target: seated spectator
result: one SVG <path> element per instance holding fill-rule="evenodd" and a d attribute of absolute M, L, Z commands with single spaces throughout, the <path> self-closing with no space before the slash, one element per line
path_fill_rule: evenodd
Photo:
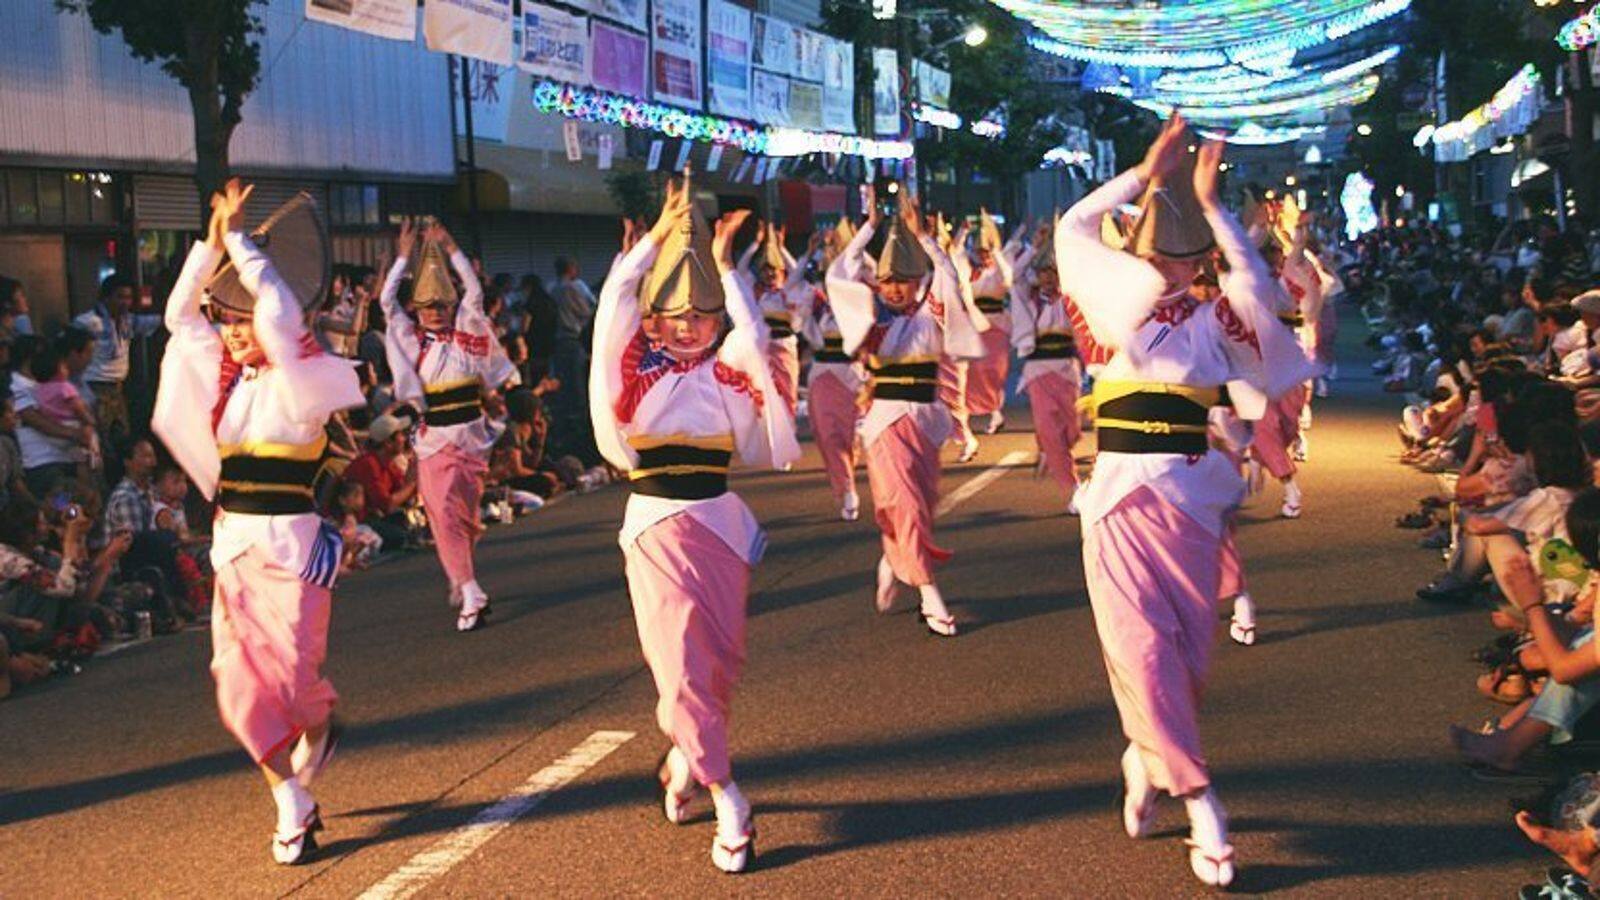
<path fill-rule="evenodd" d="M 363 522 L 377 532 L 386 546 L 398 549 L 407 546 L 411 530 L 408 510 L 417 500 L 416 461 L 410 452 L 408 431 L 412 421 L 386 413 L 376 418 L 369 428 L 366 450 L 352 462 L 344 472 L 343 481 L 360 484 L 363 489 L 366 517 Z"/>
<path fill-rule="evenodd" d="M 125 441 L 120 455 L 124 476 L 108 497 L 104 530 L 108 540 L 120 535 L 127 535 L 130 548 L 123 562 L 123 574 L 146 585 L 157 595 L 153 601 L 165 626 L 181 625 L 180 620 L 198 618 L 199 612 L 193 587 L 193 573 L 185 574 L 187 566 L 180 562 L 181 539 L 178 534 L 157 528 L 154 477 L 158 463 L 153 444 L 149 438 L 138 437 Z"/>
<path fill-rule="evenodd" d="M 341 566 L 343 572 L 364 569 L 382 552 L 384 541 L 375 529 L 365 523 L 367 516 L 364 489 L 359 482 L 347 481 L 340 484 L 336 494 L 334 504 L 327 517 L 330 523 L 338 529 L 344 544 L 344 554 Z"/>
<path fill-rule="evenodd" d="M 78 481 L 85 483 L 90 482 L 88 473 L 98 471 L 101 467 L 99 439 L 94 427 L 94 418 L 82 396 L 71 381 L 66 361 L 53 348 L 43 348 L 34 355 L 30 373 L 35 381 L 34 396 L 37 409 L 45 416 L 60 426 L 82 432 L 85 436 L 85 445 L 71 449 L 71 459 L 79 466 Z"/>
<path fill-rule="evenodd" d="M 32 498 L 23 479 L 23 467 L 21 451 L 14 436 L 19 423 L 11 397 L 0 393 L 0 509 L 14 497 Z"/>

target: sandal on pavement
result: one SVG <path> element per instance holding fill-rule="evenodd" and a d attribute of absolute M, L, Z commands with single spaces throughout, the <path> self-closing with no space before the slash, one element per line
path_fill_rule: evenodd
<path fill-rule="evenodd" d="M 683 824 L 691 818 L 690 804 L 701 795 L 700 786 L 695 782 L 685 766 L 683 772 L 674 772 L 672 762 L 675 748 L 670 748 L 662 755 L 657 768 L 657 778 L 662 790 L 662 808 L 667 821 L 676 825 Z M 674 784 L 681 781 L 687 784 Z"/>
<path fill-rule="evenodd" d="M 1186 839 L 1184 843 L 1188 846 L 1191 867 L 1197 878 L 1203 883 L 1211 887 L 1226 888 L 1231 884 L 1235 876 L 1234 849 L 1231 845 L 1226 845 L 1217 852 L 1213 853 L 1207 852 L 1191 839 Z"/>
<path fill-rule="evenodd" d="M 287 866 L 298 865 L 309 862 L 319 848 L 315 836 L 323 827 L 319 807 L 313 806 L 312 810 L 298 831 L 290 835 L 282 835 L 275 831 L 272 840 L 272 851 L 275 862 Z"/>

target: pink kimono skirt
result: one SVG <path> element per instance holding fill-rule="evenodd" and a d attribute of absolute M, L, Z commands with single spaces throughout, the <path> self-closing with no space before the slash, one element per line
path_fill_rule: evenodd
<path fill-rule="evenodd" d="M 897 580 L 916 587 L 933 583 L 933 570 L 936 563 L 949 559 L 951 554 L 933 543 L 933 528 L 940 470 L 939 448 L 922 431 L 910 416 L 899 418 L 867 446 L 867 465 L 876 521 L 882 534 L 883 552 Z"/>
<path fill-rule="evenodd" d="M 1301 409 L 1309 397 L 1305 385 L 1298 385 L 1269 404 L 1261 420 L 1255 425 L 1251 448 L 1255 457 L 1273 478 L 1281 480 L 1293 476 L 1297 470 L 1288 450 L 1299 437 Z"/>
<path fill-rule="evenodd" d="M 1109 513 L 1084 530 L 1083 553 L 1088 591 L 1115 701 L 1125 735 L 1138 750 L 1154 786 L 1177 796 L 1205 788 L 1211 780 L 1201 750 L 1197 716 L 1218 624 L 1217 609 L 1221 539 L 1199 525 L 1147 485 L 1124 497 Z"/>
<path fill-rule="evenodd" d="M 940 360 L 938 374 L 938 398 L 950 412 L 954 425 L 951 439 L 958 443 L 964 443 L 971 438 L 970 415 L 967 405 L 967 387 L 970 374 L 971 362 L 943 355 Z"/>
<path fill-rule="evenodd" d="M 657 725 L 685 757 L 696 780 L 706 786 L 730 781 L 729 723 L 733 691 L 745 659 L 746 605 L 752 568 L 709 528 L 686 513 L 664 519 L 647 529 L 625 551 L 625 569 L 642 650 L 658 691 Z"/>
<path fill-rule="evenodd" d="M 855 394 L 838 378 L 827 373 L 811 377 L 808 405 L 815 441 L 836 500 L 841 502 L 844 496 L 855 489 L 856 441 L 856 427 L 860 412 Z"/>
<path fill-rule="evenodd" d="M 1009 372 L 1011 346 L 1008 329 L 991 328 L 980 335 L 984 348 L 984 357 L 970 362 L 967 376 L 965 397 L 968 415 L 989 415 L 1004 407 L 1007 377 Z"/>
<path fill-rule="evenodd" d="M 216 571 L 211 626 L 213 646 L 211 665 L 221 721 L 257 763 L 266 761 L 299 737 L 304 731 L 327 721 L 338 697 L 320 670 L 325 659 L 332 593 L 271 562 L 253 548 Z"/>
<path fill-rule="evenodd" d="M 487 462 L 452 445 L 419 460 L 418 487 L 440 561 L 453 590 L 475 579 L 473 555 L 476 543 L 483 530 L 479 516 L 479 511 Z"/>
<path fill-rule="evenodd" d="M 1062 493 L 1063 503 L 1071 497 L 1078 483 L 1073 448 L 1081 434 L 1081 423 L 1077 407 L 1080 391 L 1079 386 L 1061 374 L 1050 372 L 1034 378 L 1028 383 L 1027 391 L 1033 414 L 1036 440 L 1044 461 L 1047 474 L 1056 482 Z"/>

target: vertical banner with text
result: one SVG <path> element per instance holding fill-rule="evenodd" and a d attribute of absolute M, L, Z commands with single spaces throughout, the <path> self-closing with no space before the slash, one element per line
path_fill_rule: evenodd
<path fill-rule="evenodd" d="M 515 62 L 514 42 L 511 0 L 430 0 L 424 7 L 423 28 L 426 45 L 430 50 L 459 55 L 507 66 Z"/>
<path fill-rule="evenodd" d="M 414 41 L 416 33 L 416 3 L 412 0 L 305 0 L 305 16 L 310 20 L 338 26 L 392 40 Z"/>
<path fill-rule="evenodd" d="M 751 12 L 724 0 L 707 0 L 707 99 L 709 112 L 746 119 L 751 117 Z"/>
<path fill-rule="evenodd" d="M 696 109 L 702 107 L 701 48 L 701 13 L 699 0 L 653 0 L 651 12 L 651 80 L 653 97 L 660 101 Z"/>

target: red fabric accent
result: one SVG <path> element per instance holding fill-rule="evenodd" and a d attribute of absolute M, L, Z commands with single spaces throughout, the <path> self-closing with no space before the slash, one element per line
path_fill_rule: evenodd
<path fill-rule="evenodd" d="M 748 395 L 754 403 L 758 413 L 763 409 L 765 399 L 761 390 L 756 386 L 748 375 L 717 360 L 714 364 L 714 375 L 719 383 L 729 386 L 737 392 Z M 785 397 L 785 402 L 791 402 Z M 782 393 L 781 385 L 778 390 Z"/>
<path fill-rule="evenodd" d="M 219 383 L 220 387 L 218 399 L 212 411 L 212 426 L 214 435 L 226 408 L 228 401 L 242 374 L 243 367 L 232 359 L 224 348 L 219 373 Z"/>
<path fill-rule="evenodd" d="M 1282 283 L 1293 300 L 1297 309 L 1299 308 L 1307 293 L 1306 289 L 1293 279 L 1286 276 L 1282 279 Z"/>
<path fill-rule="evenodd" d="M 1064 294 L 1060 297 L 1068 315 L 1079 355 L 1086 365 L 1103 365 L 1109 362 L 1114 354 L 1112 350 L 1101 345 L 1095 340 L 1080 309 L 1070 297 Z"/>
<path fill-rule="evenodd" d="M 309 330 L 301 335 L 300 342 L 300 358 L 304 359 L 320 356 L 324 353 L 322 348 L 317 342 L 314 336 Z"/>
<path fill-rule="evenodd" d="M 1223 329 L 1225 336 L 1236 342 L 1245 344 L 1251 347 L 1259 358 L 1261 349 L 1257 333 L 1243 322 L 1232 308 L 1229 299 L 1225 296 L 1218 299 L 1214 305 L 1217 318 Z"/>
<path fill-rule="evenodd" d="M 360 483 L 363 488 L 367 507 L 377 518 L 394 512 L 392 496 L 403 486 L 404 476 L 390 464 L 386 464 L 370 452 L 365 452 L 350 463 L 343 475 L 343 481 Z"/>
<path fill-rule="evenodd" d="M 1158 307 L 1152 315 L 1149 320 L 1160 324 L 1176 326 L 1188 320 L 1200 306 L 1200 302 L 1192 296 L 1187 295 L 1182 298 L 1165 306 Z"/>
<path fill-rule="evenodd" d="M 482 335 L 475 335 L 455 329 L 447 329 L 435 332 L 414 327 L 415 334 L 420 346 L 419 366 L 434 344 L 447 342 L 455 345 L 468 355 L 482 357 L 487 357 L 490 352 L 489 337 Z"/>
<path fill-rule="evenodd" d="M 614 405 L 614 412 L 620 425 L 631 422 L 643 397 L 656 382 L 667 373 L 669 367 L 661 366 L 646 372 L 641 369 L 648 349 L 648 342 L 641 330 L 625 348 L 621 365 L 622 385 L 621 395 Z"/>

